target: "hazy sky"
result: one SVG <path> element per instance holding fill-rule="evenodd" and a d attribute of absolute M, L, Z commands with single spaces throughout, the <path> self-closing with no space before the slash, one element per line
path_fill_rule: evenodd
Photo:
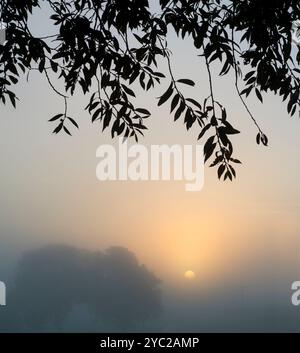
<path fill-rule="evenodd" d="M 265 273 L 286 273 L 293 280 L 297 279 L 299 232 L 300 169 L 297 154 L 300 147 L 300 120 L 296 117 L 290 118 L 278 97 L 266 96 L 263 105 L 256 99 L 248 99 L 250 107 L 271 142 L 268 149 L 255 144 L 256 130 L 235 93 L 233 77 L 217 79 L 218 67 L 214 67 L 214 82 L 217 99 L 227 107 L 230 121 L 243 133 L 234 138 L 235 156 L 243 161 L 243 165 L 237 168 L 237 179 L 232 183 L 217 181 L 216 169 L 205 168 L 205 188 L 200 192 L 186 193 L 183 182 L 98 182 L 95 173 L 97 162 L 95 155 L 97 147 L 104 143 L 111 143 L 109 131 L 103 134 L 99 125 L 90 123 L 90 117 L 83 109 L 89 99 L 78 92 L 70 104 L 71 116 L 75 117 L 81 128 L 70 137 L 64 134 L 52 135 L 53 125 L 46 120 L 63 110 L 63 101 L 53 93 L 47 85 L 46 80 L 36 73 L 31 73 L 28 84 L 24 79 L 17 89 L 20 102 L 16 110 L 9 106 L 1 107 L 0 132 L 1 193 L 0 236 L 2 251 L 13 247 L 24 248 L 50 243 L 67 243 L 93 249 L 117 245 L 127 246 L 166 282 L 179 283 L 183 281 L 183 273 L 189 268 L 197 273 L 195 281 L 200 287 L 247 276 L 262 279 Z M 141 143 L 146 144 L 195 144 L 199 131 L 196 127 L 187 133 L 181 119 L 174 124 L 167 105 L 157 109 L 157 98 L 169 84 L 167 80 L 161 87 L 148 93 L 138 92 L 136 103 L 152 111 L 152 118 L 147 120 L 149 129 Z M 197 83 L 195 90 L 185 91 L 201 101 L 208 95 L 207 75 L 202 62 L 188 40 L 182 41 L 170 36 L 169 43 L 174 52 L 173 64 L 177 78 L 193 78 Z M 40 31 L 46 12 L 41 11 L 39 18 L 34 20 L 35 30 Z"/>

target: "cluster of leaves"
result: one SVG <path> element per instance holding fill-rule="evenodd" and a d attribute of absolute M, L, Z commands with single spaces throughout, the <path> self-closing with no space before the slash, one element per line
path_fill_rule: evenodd
<path fill-rule="evenodd" d="M 227 120 L 227 113 L 225 107 L 218 102 L 214 100 L 212 96 L 207 97 L 202 105 L 193 98 L 185 98 L 179 90 L 177 84 L 185 84 L 191 86 L 195 85 L 194 81 L 187 79 L 179 79 L 175 82 L 172 82 L 164 94 L 159 99 L 158 106 L 171 99 L 171 109 L 170 113 L 174 113 L 174 122 L 184 115 L 184 123 L 188 131 L 196 122 L 201 129 L 198 140 L 202 139 L 207 132 L 213 130 L 214 134 L 207 139 L 204 146 L 204 155 L 205 161 L 209 160 L 215 154 L 215 158 L 210 167 L 218 166 L 218 178 L 224 177 L 224 181 L 228 178 L 231 180 L 237 175 L 232 165 L 234 163 L 241 163 L 240 161 L 232 157 L 233 149 L 229 136 L 240 133 Z"/>
<path fill-rule="evenodd" d="M 292 116 L 299 110 L 300 78 L 300 47 L 292 49 L 291 27 L 294 21 L 300 17 L 300 3 L 296 0 L 274 0 L 270 3 L 257 0 L 246 1 L 228 0 L 160 0 L 157 8 L 152 11 L 147 0 L 72 0 L 48 1 L 51 8 L 51 19 L 57 34 L 41 38 L 34 37 L 30 30 L 29 16 L 34 15 L 34 9 L 42 4 L 42 0 L 2 0 L 1 19 L 7 24 L 7 40 L 0 48 L 0 100 L 5 104 L 8 98 L 15 107 L 17 98 L 12 87 L 17 84 L 21 75 L 36 70 L 45 75 L 51 87 L 64 101 L 64 112 L 55 115 L 50 121 L 56 124 L 53 132 L 71 134 L 70 126 L 78 127 L 78 122 L 68 114 L 68 101 L 78 87 L 90 97 L 86 109 L 91 115 L 92 122 L 100 121 L 103 129 L 110 128 L 112 136 L 132 137 L 137 140 L 146 128 L 145 121 L 151 114 L 146 108 L 135 107 L 135 94 L 132 85 L 148 91 L 165 80 L 169 81 L 168 88 L 158 99 L 159 106 L 170 101 L 170 109 L 175 121 L 183 117 L 184 124 L 188 130 L 195 125 L 200 130 L 199 139 L 204 139 L 205 159 L 218 169 L 218 177 L 232 180 L 236 175 L 233 164 L 239 162 L 233 155 L 232 135 L 239 133 L 227 117 L 226 108 L 215 99 L 211 66 L 215 61 L 221 64 L 220 76 L 234 72 L 237 93 L 258 130 L 256 142 L 268 145 L 268 140 L 244 100 L 253 92 L 262 103 L 263 93 L 274 92 L 287 102 L 287 110 Z M 172 70 L 171 54 L 167 46 L 167 37 L 170 29 L 174 30 L 179 38 L 191 37 L 195 47 L 207 68 L 209 95 L 201 105 L 203 98 L 187 98 L 182 91 L 183 85 L 195 86 L 195 82 L 185 78 L 176 78 Z M 58 79 L 64 82 L 64 92 L 60 92 L 54 84 Z M 159 64 L 167 62 L 168 73 L 161 73 Z M 244 84 L 241 91 L 238 83 Z"/>
<path fill-rule="evenodd" d="M 39 63 L 44 56 L 46 52 L 50 53 L 50 50 L 44 41 L 35 38 L 30 34 L 29 29 L 25 30 L 27 25 L 28 17 L 32 12 L 34 7 L 38 6 L 38 0 L 22 0 L 17 1 L 1 1 L 1 21 L 7 24 L 7 32 L 5 45 L 0 45 L 0 98 L 3 104 L 5 104 L 8 98 L 14 107 L 16 106 L 16 95 L 11 87 L 12 86 L 18 83 L 20 74 L 23 74 L 31 68 L 32 63 Z"/>

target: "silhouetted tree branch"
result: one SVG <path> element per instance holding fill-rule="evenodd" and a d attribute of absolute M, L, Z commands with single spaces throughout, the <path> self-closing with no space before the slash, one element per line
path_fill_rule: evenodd
<path fill-rule="evenodd" d="M 240 163 L 233 155 L 231 136 L 240 132 L 229 121 L 225 107 L 216 100 L 213 90 L 212 64 L 218 62 L 223 66 L 219 75 L 234 74 L 233 87 L 258 130 L 257 143 L 268 144 L 268 139 L 247 104 L 246 97 L 253 93 L 262 102 L 264 93 L 273 92 L 287 102 L 287 112 L 293 116 L 299 110 L 300 78 L 300 47 L 296 45 L 292 49 L 292 25 L 300 16 L 300 3 L 296 0 L 274 0 L 270 2 L 255 0 L 201 0 L 162 0 L 152 3 L 156 6 L 155 11 L 150 9 L 148 0 L 74 0 L 48 1 L 52 12 L 50 17 L 58 34 L 34 37 L 30 30 L 29 17 L 34 15 L 34 10 L 43 4 L 43 0 L 2 0 L 1 5 L 2 21 L 7 24 L 7 40 L 0 48 L 0 100 L 5 104 L 8 98 L 15 107 L 17 98 L 12 87 L 19 82 L 20 76 L 37 67 L 40 72 L 45 74 L 52 89 L 64 99 L 64 111 L 49 119 L 57 124 L 53 133 L 64 131 L 71 135 L 67 122 L 78 128 L 76 120 L 67 115 L 67 96 L 72 96 L 79 86 L 84 94 L 89 94 L 89 103 L 86 108 L 91 115 L 91 121 L 101 121 L 103 129 L 110 128 L 112 136 L 134 137 L 136 141 L 146 128 L 146 120 L 151 115 L 147 108 L 134 106 L 135 93 L 130 86 L 136 82 L 143 90 L 148 91 L 164 80 L 169 80 L 168 89 L 159 97 L 158 106 L 169 101 L 174 120 L 182 118 L 187 129 L 197 126 L 200 130 L 199 139 L 204 139 L 205 160 L 212 160 L 211 166 L 218 166 L 218 177 L 232 180 L 235 176 L 234 163 Z M 207 99 L 186 97 L 181 89 L 184 85 L 195 86 L 195 82 L 189 79 L 175 77 L 172 68 L 172 56 L 167 44 L 168 32 L 174 30 L 179 38 L 190 37 L 208 72 L 210 95 Z M 58 92 L 53 83 L 54 78 L 64 82 L 65 93 Z M 168 79 L 160 69 L 160 64 L 167 61 Z"/>

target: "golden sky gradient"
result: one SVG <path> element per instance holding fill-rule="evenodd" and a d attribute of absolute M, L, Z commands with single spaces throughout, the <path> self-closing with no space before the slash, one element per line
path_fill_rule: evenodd
<path fill-rule="evenodd" d="M 95 154 L 98 145 L 111 142 L 109 133 L 102 134 L 100 126 L 90 124 L 90 118 L 82 108 L 86 105 L 88 98 L 78 94 L 71 105 L 71 116 L 76 117 L 81 129 L 72 136 L 50 134 L 52 126 L 46 120 L 61 111 L 63 102 L 50 91 L 44 79 L 33 73 L 28 84 L 24 82 L 20 85 L 17 93 L 22 100 L 15 111 L 9 106 L 1 108 L 0 130 L 1 196 L 1 230 L 0 241 L 7 240 L 24 248 L 51 242 L 67 243 L 94 249 L 117 245 L 125 246 L 135 252 L 137 256 L 165 280 L 180 282 L 186 269 L 195 271 L 198 283 L 204 284 L 253 272 L 259 276 L 262 270 L 274 262 L 280 268 L 293 268 L 300 263 L 296 249 L 299 244 L 299 211 L 300 189 L 299 185 L 300 169 L 298 161 L 300 122 L 298 118 L 289 119 L 284 106 L 277 97 L 268 96 L 263 106 L 254 99 L 249 99 L 249 105 L 270 140 L 270 148 L 258 147 L 255 143 L 256 131 L 234 92 L 233 78 L 215 79 L 216 97 L 228 107 L 229 117 L 243 133 L 234 140 L 235 156 L 245 163 L 237 169 L 237 180 L 232 183 L 225 183 L 217 181 L 216 170 L 206 167 L 204 189 L 200 192 L 189 193 L 185 191 L 183 182 L 98 182 L 95 173 L 97 162 Z M 199 130 L 185 131 L 182 121 L 174 123 L 167 107 L 156 108 L 156 98 L 166 87 L 162 87 L 150 94 L 140 93 L 137 100 L 140 105 L 150 109 L 153 113 L 145 139 L 140 141 L 146 145 L 165 143 L 195 144 Z M 171 38 L 176 60 L 174 66 L 178 76 L 193 78 L 197 83 L 193 96 L 202 100 L 207 96 L 207 77 L 199 59 L 191 53 L 188 41 L 178 42 Z"/>

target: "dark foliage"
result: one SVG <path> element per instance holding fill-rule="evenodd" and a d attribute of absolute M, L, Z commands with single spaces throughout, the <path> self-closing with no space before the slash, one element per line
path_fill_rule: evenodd
<path fill-rule="evenodd" d="M 244 98 L 254 93 L 261 102 L 265 92 L 272 92 L 282 97 L 287 103 L 288 114 L 294 115 L 299 107 L 299 71 L 300 54 L 298 45 L 292 50 L 292 25 L 299 18 L 300 4 L 298 0 L 275 0 L 271 1 L 249 0 L 202 0 L 159 0 L 159 11 L 151 12 L 147 0 L 76 0 L 48 1 L 52 10 L 51 19 L 58 34 L 38 39 L 31 34 L 27 18 L 44 2 L 40 0 L 2 0 L 2 19 L 7 25 L 7 41 L 0 48 L 0 98 L 4 104 L 8 98 L 15 107 L 17 98 L 12 87 L 17 84 L 20 76 L 35 68 L 45 75 L 54 91 L 64 99 L 65 105 L 64 111 L 49 120 L 56 124 L 54 134 L 63 131 L 69 135 L 71 126 L 79 127 L 77 121 L 68 115 L 68 99 L 79 86 L 85 94 L 89 94 L 89 102 L 86 108 L 91 115 L 91 121 L 101 120 L 103 129 L 110 127 L 112 136 L 134 137 L 136 141 L 146 128 L 145 121 L 150 115 L 149 110 L 134 106 L 135 93 L 130 86 L 135 82 L 147 91 L 164 80 L 169 80 L 169 87 L 158 100 L 158 106 L 169 102 L 175 120 L 182 118 L 187 129 L 195 125 L 200 129 L 199 139 L 205 138 L 205 159 L 212 161 L 212 166 L 218 167 L 218 177 L 231 180 L 235 176 L 234 163 L 240 163 L 233 155 L 231 135 L 239 133 L 229 121 L 225 108 L 214 95 L 211 64 L 218 60 L 222 65 L 220 76 L 233 72 L 235 77 L 234 86 L 244 106 L 258 129 L 257 143 L 268 144 L 268 140 L 247 106 Z M 210 95 L 196 100 L 185 96 L 182 90 L 184 85 L 195 86 L 192 80 L 174 76 L 171 64 L 171 54 L 167 46 L 167 35 L 172 28 L 180 38 L 191 37 L 207 70 Z M 55 76 L 65 83 L 65 93 L 58 92 L 53 83 Z M 161 73 L 158 66 L 164 60 L 168 63 L 169 73 Z"/>

